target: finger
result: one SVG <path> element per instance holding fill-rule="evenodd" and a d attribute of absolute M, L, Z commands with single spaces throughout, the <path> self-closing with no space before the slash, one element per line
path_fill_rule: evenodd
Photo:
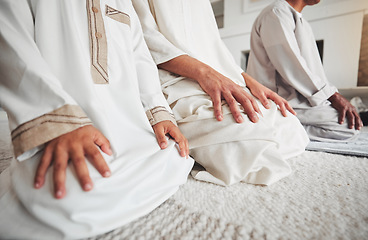
<path fill-rule="evenodd" d="M 349 129 L 353 129 L 353 128 L 355 125 L 355 118 L 354 114 L 350 111 L 349 110 L 346 114 L 348 121 L 348 125 Z"/>
<path fill-rule="evenodd" d="M 355 126 L 353 126 L 356 130 L 360 130 L 361 128 L 362 126 L 363 128 L 363 124 L 360 118 L 359 113 L 356 111 L 355 106 L 352 111 L 353 116 L 355 120 Z"/>
<path fill-rule="evenodd" d="M 95 168 L 103 177 L 107 177 L 111 176 L 111 171 L 108 165 L 99 150 L 95 145 L 91 144 L 91 145 L 85 147 L 84 150 L 84 154 Z M 82 176 L 82 177 L 86 177 L 85 179 L 93 186 L 92 180 L 90 180 L 90 179 L 87 166 L 84 158 L 83 156 L 83 161 L 85 168 L 84 167 L 82 168 L 83 172 L 81 172 Z M 86 191 L 91 190 L 89 189 L 83 189 Z M 84 188 L 84 185 L 82 185 L 83 187 Z"/>
<path fill-rule="evenodd" d="M 179 146 L 179 152 L 182 157 L 188 157 L 189 153 L 189 149 L 188 145 L 189 145 L 187 140 L 181 133 L 178 128 L 174 128 L 176 129 L 171 129 L 169 133 L 170 135 Z"/>
<path fill-rule="evenodd" d="M 344 109 L 342 110 L 340 110 L 339 113 L 339 117 L 338 122 L 339 120 L 339 124 L 343 124 L 344 122 L 344 121 L 346 114 L 346 110 Z"/>
<path fill-rule="evenodd" d="M 284 117 L 287 117 L 287 111 L 285 106 L 283 102 L 281 102 L 278 106 L 280 111 Z"/>
<path fill-rule="evenodd" d="M 276 104 L 281 113 L 284 117 L 287 117 L 287 108 L 288 110 L 287 105 L 288 105 L 287 101 L 283 101 L 283 99 L 277 95 L 278 96 L 273 96 L 273 99 L 272 99 Z M 291 108 L 290 105 L 289 107 Z"/>
<path fill-rule="evenodd" d="M 267 98 L 263 93 L 259 98 L 260 101 L 265 108 L 268 109 L 270 108 L 270 104 L 268 99 Z"/>
<path fill-rule="evenodd" d="M 94 138 L 94 143 L 105 153 L 111 156 L 112 154 L 111 146 L 109 141 L 103 134 L 98 131 L 97 132 Z"/>
<path fill-rule="evenodd" d="M 223 116 L 221 102 L 221 95 L 219 94 L 215 94 L 215 96 L 210 98 L 212 98 L 214 108 L 214 112 L 215 116 L 218 121 L 222 121 L 223 120 Z"/>
<path fill-rule="evenodd" d="M 263 115 L 258 105 L 257 101 L 254 101 L 256 100 L 252 97 L 250 97 L 251 105 L 252 103 L 253 108 L 255 111 L 256 112 L 262 116 L 263 116 Z"/>
<path fill-rule="evenodd" d="M 60 199 L 64 197 L 66 192 L 65 188 L 66 170 L 68 162 L 68 154 L 64 151 L 58 151 L 54 154 L 53 173 L 54 193 L 54 194 L 57 199 Z"/>
<path fill-rule="evenodd" d="M 160 124 L 160 126 L 155 127 L 154 130 L 156 137 L 158 143 L 161 149 L 165 149 L 168 145 L 167 139 L 164 127 L 163 128 Z"/>
<path fill-rule="evenodd" d="M 187 160 L 189 156 L 189 143 L 187 139 L 185 137 L 185 145 L 186 153 L 185 153 Z"/>
<path fill-rule="evenodd" d="M 282 99 L 283 98 L 278 97 L 278 95 L 272 95 L 272 101 L 274 101 L 275 105 L 276 103 L 278 109 L 285 118 L 287 116 L 285 103 L 284 102 Z"/>
<path fill-rule="evenodd" d="M 288 102 L 287 103 L 286 99 L 284 103 L 286 107 L 289 112 L 296 116 L 297 114 Z"/>
<path fill-rule="evenodd" d="M 359 115 L 356 111 L 353 111 L 353 113 L 355 117 L 356 122 L 355 127 L 356 130 L 359 130 L 363 127 L 363 123 Z"/>
<path fill-rule="evenodd" d="M 281 114 L 285 117 L 287 116 L 287 112 L 288 110 L 291 113 L 294 115 L 298 115 L 297 114 L 291 106 L 287 100 L 286 102 L 286 100 L 275 93 L 271 95 L 271 100 L 272 100 L 279 106 L 284 105 L 284 106 L 286 109 L 287 111 L 286 111 Z M 280 109 L 281 111 L 281 108 Z"/>
<path fill-rule="evenodd" d="M 243 118 L 240 112 L 237 102 L 234 97 L 230 94 L 225 95 L 224 93 L 224 97 L 227 103 L 234 118 L 237 123 L 242 123 L 244 119 Z"/>
<path fill-rule="evenodd" d="M 49 145 L 44 149 L 44 152 L 41 158 L 36 171 L 34 182 L 34 187 L 37 189 L 41 188 L 44 184 L 47 171 L 52 161 L 53 154 L 52 147 L 53 146 Z"/>
<path fill-rule="evenodd" d="M 77 149 L 73 149 L 70 154 L 70 158 L 75 170 L 78 179 L 81 186 L 84 191 L 88 191 L 92 189 L 93 187 L 93 183 L 89 175 L 89 171 L 87 166 L 83 148 L 79 148 Z"/>
<path fill-rule="evenodd" d="M 180 140 L 177 142 L 179 146 L 179 152 L 182 157 L 184 157 L 188 158 L 188 154 L 189 150 L 186 148 L 188 148 L 186 142 L 186 140 Z"/>
<path fill-rule="evenodd" d="M 254 106 L 248 98 L 244 98 L 240 100 L 240 104 L 242 105 L 244 109 L 244 113 L 248 115 L 249 120 L 255 123 L 258 122 L 259 119 L 254 108 Z M 257 106 L 258 108 L 258 105 Z"/>

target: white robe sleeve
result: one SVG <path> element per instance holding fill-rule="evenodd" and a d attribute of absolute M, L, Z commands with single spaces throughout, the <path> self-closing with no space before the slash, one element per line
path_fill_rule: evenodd
<path fill-rule="evenodd" d="M 176 125 L 176 122 L 171 110 L 162 92 L 157 67 L 154 62 L 144 39 L 142 30 L 137 14 L 131 17 L 135 19 L 132 22 L 132 29 L 134 38 L 133 41 L 135 45 L 134 48 L 135 60 L 141 100 L 147 116 L 152 126 L 162 121 L 168 120 L 172 122 Z"/>
<path fill-rule="evenodd" d="M 149 48 L 151 54 L 154 60 L 157 65 L 168 61 L 177 57 L 181 55 L 188 55 L 186 53 L 175 46 L 160 32 L 157 25 L 153 15 L 150 10 L 150 6 L 147 0 L 133 0 L 133 5 L 139 17 L 142 27 L 144 34 L 145 41 L 146 41 Z"/>
<path fill-rule="evenodd" d="M 8 114 L 12 140 L 15 156 L 20 160 L 28 158 L 34 154 L 46 142 L 61 135 L 74 130 L 80 127 L 91 123 L 83 111 L 67 93 L 63 89 L 61 84 L 52 73 L 39 51 L 36 43 L 34 39 L 34 21 L 31 8 L 27 1 L 21 1 L 5 0 L 0 2 L 0 104 Z"/>
<path fill-rule="evenodd" d="M 294 32 L 295 28 L 295 23 L 291 12 L 287 12 L 279 9 L 274 9 L 273 13 L 264 17 L 259 32 L 264 46 L 270 60 L 283 79 L 305 97 L 306 97 L 312 106 L 316 106 L 320 104 L 330 97 L 330 96 L 338 90 L 329 84 L 325 77 L 320 75 L 309 68 L 307 63 L 301 54 L 300 48 Z M 320 62 L 313 64 L 321 64 Z M 312 43 L 315 44 L 313 39 Z"/>

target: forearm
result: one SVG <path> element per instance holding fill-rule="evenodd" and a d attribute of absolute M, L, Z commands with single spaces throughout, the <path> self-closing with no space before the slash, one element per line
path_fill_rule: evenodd
<path fill-rule="evenodd" d="M 211 67 L 200 61 L 194 58 L 187 55 L 182 55 L 163 63 L 158 65 L 159 68 L 166 70 L 171 72 L 185 77 L 190 78 L 196 81 L 200 84 L 212 74 L 214 74 L 215 70 L 211 68 Z"/>

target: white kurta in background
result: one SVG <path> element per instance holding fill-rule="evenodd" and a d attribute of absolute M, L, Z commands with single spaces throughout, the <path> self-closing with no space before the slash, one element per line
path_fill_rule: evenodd
<path fill-rule="evenodd" d="M 10 128 L 16 157 L 9 168 L 0 175 L 0 239 L 39 239 L 84 238 L 109 231 L 148 213 L 168 198 L 184 183 L 193 164 L 193 160 L 180 157 L 174 142 L 170 140 L 168 148 L 161 151 L 145 113 L 159 106 L 169 109 L 166 101 L 161 91 L 156 67 L 145 44 L 138 18 L 129 0 L 101 0 L 73 1 L 44 0 L 22 1 L 0 1 L 0 104 L 8 112 Z M 45 185 L 39 191 L 33 188 L 34 175 L 41 156 L 43 144 L 53 138 L 91 123 L 109 139 L 113 152 L 112 157 L 104 155 L 112 173 L 110 178 L 102 178 L 92 165 L 88 165 L 94 188 L 89 192 L 84 192 L 80 186 L 73 168 L 68 166 L 66 180 L 67 196 L 59 201 L 53 197 L 52 180 L 52 170 L 48 172 Z M 155 122 L 155 114 L 150 114 L 151 121 Z"/>
<path fill-rule="evenodd" d="M 308 141 L 308 137 L 298 119 L 290 114 L 287 118 L 282 117 L 275 104 L 268 111 L 258 103 L 263 113 L 258 123 L 251 123 L 243 112 L 244 122 L 239 124 L 234 121 L 229 108 L 225 101 L 222 105 L 225 118 L 220 122 L 215 119 L 213 105 L 211 99 L 194 80 L 175 75 L 160 69 L 161 84 L 180 128 L 189 141 L 191 156 L 206 169 L 192 170 L 192 175 L 197 179 L 224 185 L 229 185 L 242 181 L 255 184 L 271 184 L 290 174 L 291 170 L 285 159 L 302 153 Z M 146 41 L 156 64 L 160 64 L 183 54 L 187 54 L 207 64 L 246 89 L 242 75 L 242 70 L 235 63 L 230 53 L 222 41 L 218 31 L 209 0 L 133 0 L 133 4 L 141 21 Z"/>
<path fill-rule="evenodd" d="M 337 91 L 336 87 L 330 84 L 326 77 L 321 61 L 312 30 L 308 22 L 293 8 L 284 0 L 277 0 L 272 4 L 265 8 L 256 19 L 251 32 L 251 51 L 247 68 L 248 73 L 260 82 L 277 93 L 288 101 L 296 111 L 301 122 L 305 127 L 311 139 L 323 141 L 348 140 L 355 136 L 359 132 L 347 128 L 347 121 L 342 125 L 338 124 L 338 112 L 330 106 L 330 102 L 327 99 Z"/>

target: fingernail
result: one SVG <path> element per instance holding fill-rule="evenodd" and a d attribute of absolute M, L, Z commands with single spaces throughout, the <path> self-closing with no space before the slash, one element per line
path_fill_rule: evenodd
<path fill-rule="evenodd" d="M 160 143 L 160 148 L 163 149 L 167 146 L 166 142 L 162 142 L 164 143 Z"/>
<path fill-rule="evenodd" d="M 110 177 L 111 176 L 111 172 L 109 171 L 107 171 L 103 173 L 103 177 Z"/>
<path fill-rule="evenodd" d="M 40 183 L 39 182 L 35 182 L 34 185 L 34 187 L 38 189 L 39 187 L 40 189 Z"/>
<path fill-rule="evenodd" d="M 256 116 L 258 115 L 253 115 L 253 117 L 252 118 L 254 123 L 255 123 L 260 119 Z"/>
<path fill-rule="evenodd" d="M 62 191 L 60 190 L 58 190 L 55 195 L 56 195 L 56 198 L 61 198 L 62 196 Z"/>
<path fill-rule="evenodd" d="M 244 120 L 243 119 L 240 115 L 237 119 L 237 122 L 240 123 Z"/>
<path fill-rule="evenodd" d="M 218 116 L 218 121 L 222 121 L 223 120 L 223 116 L 221 115 Z"/>
<path fill-rule="evenodd" d="M 92 184 L 88 183 L 87 182 L 84 186 L 84 190 L 87 191 L 91 190 L 92 188 Z"/>

